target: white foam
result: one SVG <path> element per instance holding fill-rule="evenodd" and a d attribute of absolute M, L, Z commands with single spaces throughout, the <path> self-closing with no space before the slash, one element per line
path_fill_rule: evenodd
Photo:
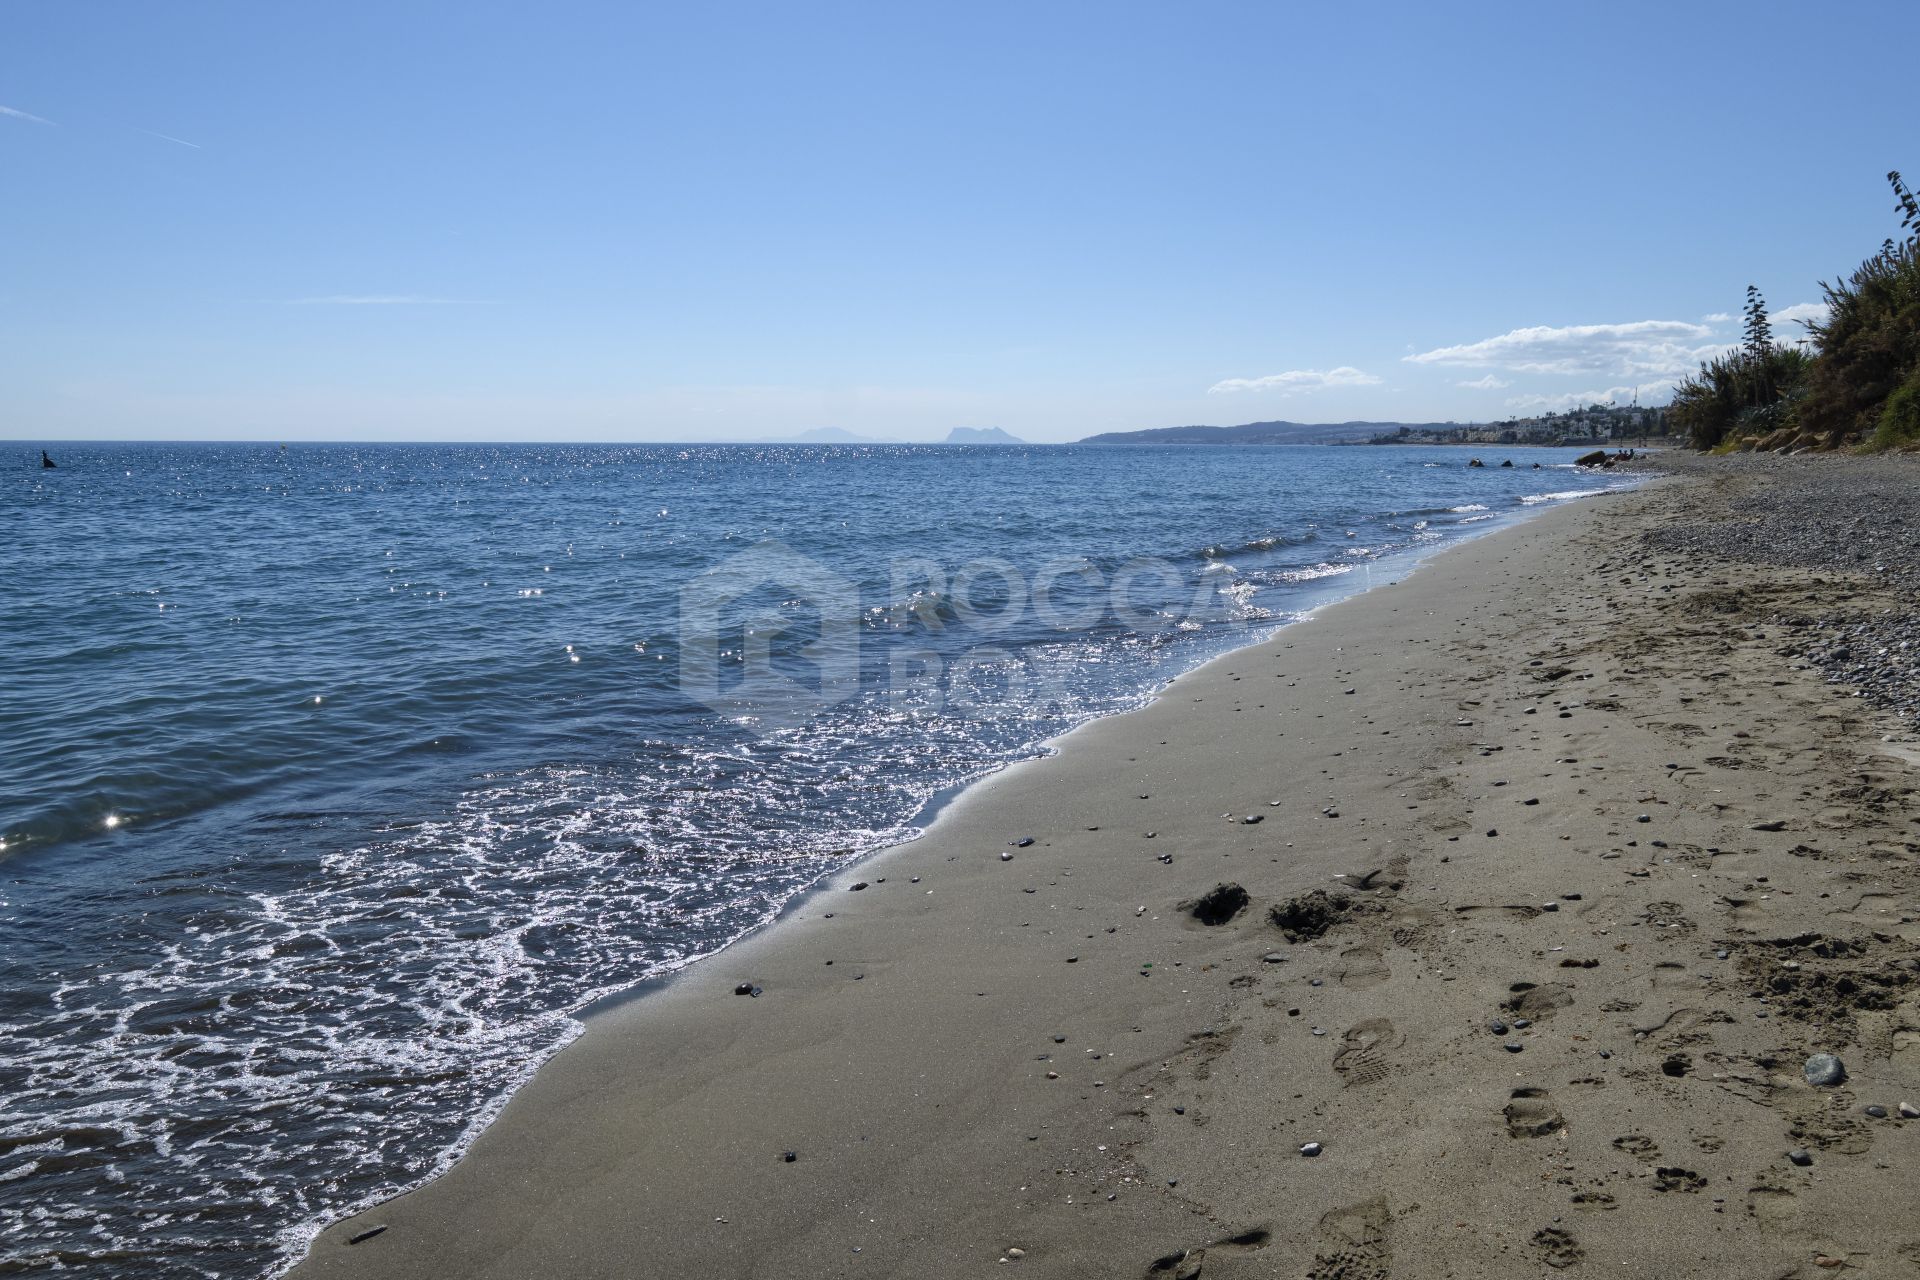
<path fill-rule="evenodd" d="M 1612 491 L 1606 488 L 1573 490 L 1523 496 L 1518 500 L 1524 504 L 1530 505 L 1596 496 Z"/>

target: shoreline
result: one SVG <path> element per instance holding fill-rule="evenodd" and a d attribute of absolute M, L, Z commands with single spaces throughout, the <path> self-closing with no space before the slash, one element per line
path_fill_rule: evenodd
<path fill-rule="evenodd" d="M 1128 1270 L 1211 1244 L 1207 1275 L 1298 1273 L 1343 1251 L 1373 1257 L 1426 1214 L 1401 1182 L 1441 1205 L 1477 1188 L 1444 1188 L 1377 1144 L 1399 1124 L 1353 1124 L 1351 1111 L 1425 1098 L 1473 1149 L 1485 1108 L 1406 1068 L 1495 1052 L 1490 1080 L 1566 1050 L 1524 1042 L 1518 1055 L 1465 1028 L 1502 1002 L 1478 973 L 1524 924 L 1589 917 L 1608 896 L 1591 890 L 1554 912 L 1508 905 L 1565 893 L 1529 866 L 1471 857 L 1469 776 L 1510 744 L 1471 749 L 1481 684 L 1529 679 L 1480 655 L 1502 628 L 1606 627 L 1609 609 L 1556 594 L 1552 575 L 1677 488 L 1659 484 L 1600 503 L 1571 503 L 1454 545 L 1396 584 L 1359 593 L 1175 678 L 1145 707 L 1076 727 L 1047 755 L 975 780 L 914 840 L 829 874 L 795 910 L 594 1022 L 532 1077 L 450 1171 L 415 1191 L 327 1228 L 295 1275 L 517 1274 L 557 1264 L 568 1274 L 626 1274 L 638 1263 L 685 1274 L 812 1275 L 933 1268 L 939 1274 L 1006 1258 L 1058 1274 Z M 1601 775 L 1559 765 L 1531 783 L 1541 805 L 1501 821 L 1557 830 Z M 1266 911 L 1345 882 L 1349 902 L 1324 940 L 1285 941 Z M 1221 927 L 1199 925 L 1176 906 L 1227 879 L 1245 885 L 1253 904 Z M 1585 1132 L 1578 1082 L 1538 1088 L 1566 1132 Z M 1508 1260 L 1531 1269 L 1581 1247 L 1547 1233 Z M 1429 845 L 1464 855 L 1489 906 L 1459 907 L 1453 860 Z M 1491 1113 L 1498 1146 L 1510 1142 L 1516 1096 Z M 1386 1208 L 1365 1197 L 1300 1207 L 1380 1182 Z M 1557 728 L 1512 706 L 1513 733 Z M 1272 1131 L 1271 1151 L 1225 1136 Z M 758 1000 L 729 995 L 737 981 L 765 988 Z M 1463 930 L 1488 957 L 1457 955 Z M 1639 1056 L 1627 1038 L 1600 1063 Z M 1289 1104 L 1272 1097 L 1275 1081 L 1301 1090 Z M 1295 1154 L 1305 1140 L 1325 1143 L 1314 1161 Z"/>
<path fill-rule="evenodd" d="M 1370 580 L 1341 593 L 1338 585 L 1349 580 L 1338 577 L 1304 590 L 1304 595 L 1327 597 L 1272 619 L 1240 625 L 1259 638 L 1241 640 L 1140 691 L 1129 706 L 1094 714 L 1036 744 L 1026 753 L 988 764 L 978 772 L 933 793 L 903 825 L 918 834 L 860 852 L 786 898 L 766 920 L 725 943 L 630 984 L 591 996 L 568 1015 L 581 1024 L 573 1035 L 526 1069 L 525 1075 L 474 1117 L 456 1141 L 441 1154 L 437 1170 L 412 1186 L 323 1221 L 297 1224 L 285 1234 L 297 1252 L 283 1260 L 273 1275 L 288 1275 L 321 1235 L 346 1220 L 411 1195 L 438 1180 L 467 1155 L 481 1134 L 494 1124 L 522 1087 L 602 1019 L 628 1006 L 649 999 L 739 944 L 786 924 L 828 890 L 836 880 L 923 838 L 935 820 L 962 797 L 1009 769 L 1030 765 L 1057 753 L 1063 743 L 1097 723 L 1134 714 L 1161 698 L 1174 682 L 1237 653 L 1272 641 L 1282 631 L 1308 621 L 1358 596 L 1398 584 L 1452 551 L 1529 523 L 1568 505 L 1630 492 L 1668 478 L 1659 472 L 1630 478 L 1564 465 L 1551 467 L 1603 483 L 1603 487 L 1552 493 L 1524 500 L 1519 507 L 1483 518 L 1496 522 L 1435 544 L 1406 547 L 1381 560 L 1356 564 L 1354 576 Z"/>

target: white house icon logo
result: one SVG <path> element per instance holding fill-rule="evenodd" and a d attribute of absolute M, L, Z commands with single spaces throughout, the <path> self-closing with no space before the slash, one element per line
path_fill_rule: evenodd
<path fill-rule="evenodd" d="M 845 578 L 782 543 L 770 540 L 757 544 L 686 584 L 680 592 L 680 688 L 686 696 L 727 716 L 748 721 L 763 731 L 802 725 L 822 708 L 851 696 L 859 688 L 859 590 Z"/>

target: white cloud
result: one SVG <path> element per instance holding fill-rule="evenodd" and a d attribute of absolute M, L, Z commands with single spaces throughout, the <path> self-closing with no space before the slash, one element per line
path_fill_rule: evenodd
<path fill-rule="evenodd" d="M 433 305 L 490 305 L 489 300 L 444 298 L 416 295 L 328 295 L 289 300 L 288 305 L 363 306 Z"/>
<path fill-rule="evenodd" d="M 1506 400 L 1507 408 L 1523 413 L 1539 413 L 1587 406 L 1595 403 L 1628 405 L 1637 397 L 1640 404 L 1650 406 L 1661 404 L 1669 398 L 1678 380 L 1670 377 L 1633 385 L 1616 386 L 1605 389 L 1551 395 L 1539 394 L 1511 397 Z"/>
<path fill-rule="evenodd" d="M 1295 370 L 1251 379 L 1239 378 L 1223 380 L 1209 387 L 1209 394 L 1248 391 L 1278 391 L 1284 394 L 1334 387 L 1365 386 L 1377 385 L 1383 380 L 1349 365 L 1326 370 Z"/>
<path fill-rule="evenodd" d="M 1733 314 L 1722 312 L 1716 312 L 1700 317 L 1704 323 L 1714 325 L 1726 323 L 1734 319 Z"/>
<path fill-rule="evenodd" d="M 1672 375 L 1686 372 L 1725 348 L 1709 325 L 1669 320 L 1646 320 L 1631 323 L 1522 328 L 1479 341 L 1440 348 L 1403 357 L 1406 362 L 1429 365 L 1492 368 L 1542 374 Z"/>
<path fill-rule="evenodd" d="M 1827 321 L 1831 308 L 1826 302 L 1807 302 L 1788 306 L 1770 313 L 1770 320 L 1775 330 L 1776 337 L 1789 339 L 1804 332 L 1804 328 L 1797 328 L 1787 335 L 1781 332 L 1787 325 L 1799 325 L 1805 322 L 1821 323 Z"/>
<path fill-rule="evenodd" d="M 0 116 L 4 116 L 44 125 L 53 125 L 54 122 L 22 110 L 4 106 L 0 106 Z"/>
<path fill-rule="evenodd" d="M 1475 380 L 1457 382 L 1456 385 L 1465 388 L 1484 390 L 1504 389 L 1512 385 L 1509 381 L 1501 379 L 1491 373 Z"/>

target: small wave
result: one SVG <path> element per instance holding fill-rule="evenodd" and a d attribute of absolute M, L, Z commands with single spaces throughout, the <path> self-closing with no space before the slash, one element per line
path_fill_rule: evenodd
<path fill-rule="evenodd" d="M 1572 490 L 1522 496 L 1517 500 L 1523 504 L 1530 505 L 1551 502 L 1562 501 L 1595 496 L 1609 492 L 1605 487 L 1600 489 Z"/>
<path fill-rule="evenodd" d="M 1447 508 L 1448 512 L 1461 514 L 1487 511 L 1488 507 L 1484 504 L 1467 504 Z"/>
<path fill-rule="evenodd" d="M 1250 539 L 1233 547 L 1218 543 L 1205 546 L 1194 553 L 1195 557 L 1209 562 L 1272 551 L 1277 548 L 1305 545 L 1317 541 L 1317 534 L 1310 527 L 1295 534 L 1270 534 Z"/>
<path fill-rule="evenodd" d="M 1318 580 L 1351 572 L 1355 566 L 1351 564 L 1340 565 L 1324 563 L 1300 569 L 1283 571 L 1276 576 L 1282 581 L 1294 583 Z"/>

